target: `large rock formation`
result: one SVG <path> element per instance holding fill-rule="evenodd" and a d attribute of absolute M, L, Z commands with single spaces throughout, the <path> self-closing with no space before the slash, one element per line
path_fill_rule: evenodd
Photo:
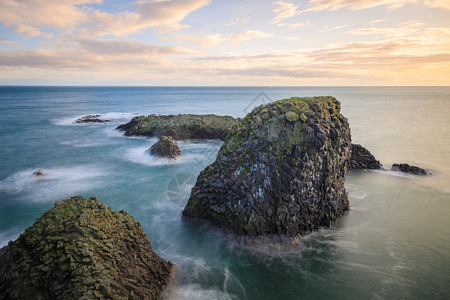
<path fill-rule="evenodd" d="M 189 218 L 199 218 L 208 221 L 234 233 L 249 237 L 265 236 L 278 237 L 297 237 L 317 229 L 322 226 L 329 226 L 350 207 L 344 185 L 344 181 L 351 150 L 351 137 L 347 119 L 340 114 L 340 103 L 334 97 L 314 97 L 312 98 L 292 98 L 275 102 L 257 107 L 234 128 L 223 144 L 214 163 L 201 172 L 193 189 L 189 200 L 182 215 Z"/>
<path fill-rule="evenodd" d="M 358 144 L 352 144 L 351 158 L 350 159 L 348 165 L 348 169 L 381 169 L 382 167 L 381 163 L 377 160 L 375 158 L 370 152 L 370 151 Z"/>
<path fill-rule="evenodd" d="M 147 150 L 151 155 L 155 155 L 172 159 L 176 159 L 177 157 L 181 156 L 181 153 L 177 143 L 176 142 L 173 138 L 164 136 L 161 136 L 158 142 L 154 144 Z"/>
<path fill-rule="evenodd" d="M 219 139 L 224 140 L 232 128 L 239 120 L 229 116 L 203 115 L 182 114 L 180 115 L 154 115 L 135 117 L 128 123 L 119 126 L 115 129 L 125 131 L 125 136 L 146 136 L 151 137 L 170 136 L 176 140 L 191 139 Z"/>
<path fill-rule="evenodd" d="M 58 202 L 21 235 L 16 241 L 11 242 L 0 250 L 0 299 L 158 299 L 162 294 L 162 290 L 170 282 L 173 263 L 167 262 L 154 253 L 141 225 L 124 211 L 115 212 L 93 197 L 88 199 L 78 196 Z"/>

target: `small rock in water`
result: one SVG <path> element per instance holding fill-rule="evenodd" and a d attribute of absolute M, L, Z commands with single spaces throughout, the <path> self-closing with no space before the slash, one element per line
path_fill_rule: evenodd
<path fill-rule="evenodd" d="M 41 170 L 37 170 L 33 172 L 33 175 L 38 176 L 42 176 L 47 175 Z"/>
<path fill-rule="evenodd" d="M 85 116 L 76 120 L 75 123 L 107 123 L 112 121 L 108 120 L 100 119 L 101 115 L 89 115 Z"/>
<path fill-rule="evenodd" d="M 399 164 L 396 163 L 392 165 L 391 170 L 395 171 L 399 171 L 416 175 L 430 175 L 432 174 L 429 170 L 425 169 L 415 166 L 404 163 L 401 163 Z"/>
<path fill-rule="evenodd" d="M 166 157 L 171 159 L 175 159 L 180 156 L 181 156 L 181 153 L 177 143 L 176 142 L 172 137 L 162 136 L 161 136 L 158 142 L 154 144 L 151 148 L 146 151 L 153 155 L 157 155 L 162 157 Z"/>

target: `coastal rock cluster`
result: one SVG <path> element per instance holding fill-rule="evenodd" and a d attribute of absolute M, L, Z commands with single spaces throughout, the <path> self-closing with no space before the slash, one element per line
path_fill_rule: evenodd
<path fill-rule="evenodd" d="M 377 160 L 375 158 L 367 149 L 358 144 L 352 144 L 352 148 L 351 155 L 348 165 L 348 169 L 381 169 L 382 167 L 381 163 Z"/>
<path fill-rule="evenodd" d="M 164 260 L 154 253 L 147 237 L 141 225 L 125 211 L 115 212 L 95 197 L 87 198 L 78 196 L 54 203 L 54 207 L 45 213 L 15 241 L 0 249 L 0 299 L 157 299 L 161 297 L 164 288 L 170 283 L 174 265 Z"/>
<path fill-rule="evenodd" d="M 173 138 L 164 136 L 161 136 L 158 142 L 153 145 L 147 150 L 151 155 L 155 155 L 172 159 L 176 159 L 177 157 L 181 156 L 181 153 L 177 143 L 176 142 Z"/>
<path fill-rule="evenodd" d="M 281 100 L 257 107 L 234 127 L 222 146 L 215 161 L 200 173 L 183 213 L 183 217 L 206 220 L 230 232 L 249 237 L 266 236 L 295 238 L 324 226 L 329 226 L 349 209 L 349 204 L 344 185 L 347 164 L 351 154 L 351 137 L 348 121 L 340 112 L 340 102 L 332 97 L 310 97 Z"/>
<path fill-rule="evenodd" d="M 135 117 L 128 123 L 119 126 L 115 129 L 125 131 L 125 136 L 143 136 L 154 137 L 169 136 L 176 140 L 193 139 L 219 139 L 224 140 L 227 136 L 233 126 L 239 121 L 231 116 L 203 115 L 184 114 L 176 115 L 153 115 Z"/>

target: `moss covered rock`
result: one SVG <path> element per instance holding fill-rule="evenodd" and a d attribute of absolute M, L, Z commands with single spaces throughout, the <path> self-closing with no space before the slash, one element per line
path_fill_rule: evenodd
<path fill-rule="evenodd" d="M 351 136 L 347 119 L 340 114 L 340 103 L 334 97 L 311 97 L 309 98 L 292 98 L 275 102 L 257 107 L 236 126 L 224 142 L 215 161 L 200 173 L 183 213 L 185 217 L 206 220 L 228 231 L 249 237 L 267 236 L 295 238 L 324 226 L 329 226 L 350 207 L 344 185 L 344 181 L 351 150 Z"/>
<path fill-rule="evenodd" d="M 115 129 L 125 131 L 125 136 L 146 136 L 151 137 L 170 136 L 176 140 L 191 139 L 218 139 L 225 140 L 233 125 L 237 124 L 238 120 L 229 116 L 205 115 L 182 114 L 180 115 L 152 115 L 135 117 L 128 123 L 119 126 Z"/>
<path fill-rule="evenodd" d="M 147 150 L 151 155 L 155 155 L 172 159 L 176 159 L 177 157 L 181 156 L 181 153 L 177 143 L 176 142 L 173 138 L 164 136 L 161 136 L 158 142 L 153 145 Z"/>
<path fill-rule="evenodd" d="M 118 212 L 113 211 L 95 197 L 87 198 L 79 196 L 57 202 L 54 207 L 45 213 L 15 241 L 0 249 L 0 299 L 156 299 L 160 297 L 164 288 L 170 281 L 173 264 L 164 260 L 154 253 L 147 237 L 141 225 L 124 211 Z"/>

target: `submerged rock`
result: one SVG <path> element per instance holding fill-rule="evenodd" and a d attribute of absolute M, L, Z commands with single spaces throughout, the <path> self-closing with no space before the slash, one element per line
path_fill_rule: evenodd
<path fill-rule="evenodd" d="M 171 262 L 167 262 L 154 253 L 147 237 L 141 225 L 124 211 L 118 212 L 113 211 L 95 197 L 87 198 L 79 196 L 57 202 L 54 207 L 46 212 L 15 241 L 0 249 L 0 299 L 158 299 L 162 294 L 164 288 L 170 281 L 174 266 Z"/>
<path fill-rule="evenodd" d="M 176 159 L 177 157 L 181 156 L 181 153 L 177 143 L 176 142 L 173 138 L 164 136 L 161 136 L 158 142 L 153 145 L 147 150 L 151 155 L 155 155 L 172 159 Z"/>
<path fill-rule="evenodd" d="M 190 114 L 172 115 L 154 115 L 142 116 L 135 117 L 128 123 L 119 126 L 115 129 L 125 131 L 125 136 L 146 136 L 151 137 L 170 136 L 176 140 L 191 139 L 219 139 L 224 140 L 233 126 L 239 121 L 229 116 L 205 115 L 194 115 Z"/>
<path fill-rule="evenodd" d="M 88 115 L 86 116 L 85 116 L 76 120 L 75 123 L 106 123 L 111 122 L 110 120 L 100 119 L 101 115 Z"/>
<path fill-rule="evenodd" d="M 348 166 L 348 169 L 381 169 L 382 167 L 381 163 L 377 160 L 375 158 L 367 149 L 358 144 L 352 144 L 351 158 L 350 158 Z"/>
<path fill-rule="evenodd" d="M 391 170 L 395 171 L 399 171 L 416 175 L 430 175 L 432 174 L 429 170 L 425 169 L 415 166 L 404 163 L 401 163 L 399 164 L 396 163 L 392 165 Z"/>
<path fill-rule="evenodd" d="M 184 217 L 206 220 L 230 232 L 250 237 L 260 237 L 265 236 L 294 238 L 317 229 L 322 226 L 329 226 L 350 207 L 344 185 L 344 181 L 351 152 L 351 142 L 350 129 L 346 118 L 340 114 L 340 102 L 332 97 L 313 97 L 311 98 L 292 98 L 275 102 L 257 107 L 236 126 L 224 142 L 215 161 L 200 173 L 192 190 L 190 198 L 183 212 Z"/>

